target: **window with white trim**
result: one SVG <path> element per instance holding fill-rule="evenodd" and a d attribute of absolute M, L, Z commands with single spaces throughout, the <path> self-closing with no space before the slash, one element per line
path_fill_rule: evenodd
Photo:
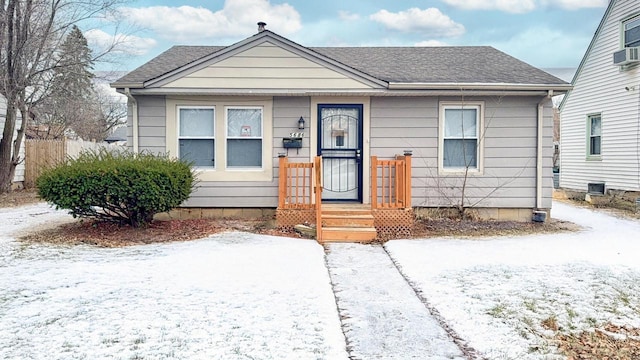
<path fill-rule="evenodd" d="M 195 106 L 191 107 L 178 107 L 178 155 L 180 159 L 192 162 L 194 166 L 201 167 L 215 167 L 215 107 L 206 107 Z"/>
<path fill-rule="evenodd" d="M 597 158 L 601 156 L 602 129 L 602 121 L 601 114 L 594 114 L 588 116 L 587 126 L 588 134 L 588 150 L 587 157 Z"/>
<path fill-rule="evenodd" d="M 480 103 L 468 104 L 447 104 L 441 105 L 441 113 L 440 132 L 441 140 L 440 144 L 441 148 L 440 165 L 443 170 L 448 171 L 461 171 L 467 169 L 476 171 L 480 169 L 479 162 L 480 139 L 481 117 L 482 107 Z"/>
<path fill-rule="evenodd" d="M 622 24 L 623 38 L 623 48 L 640 46 L 640 16 L 636 16 L 623 22 Z"/>
<path fill-rule="evenodd" d="M 227 168 L 262 168 L 263 132 L 263 109 L 260 107 L 226 107 L 226 126 L 227 132 L 226 142 L 227 146 L 226 151 L 227 156 L 226 163 Z"/>

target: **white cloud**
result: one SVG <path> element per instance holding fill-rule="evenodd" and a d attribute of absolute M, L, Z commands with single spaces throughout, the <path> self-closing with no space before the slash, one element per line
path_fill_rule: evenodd
<path fill-rule="evenodd" d="M 121 13 L 124 17 L 138 25 L 154 31 L 161 37 L 177 41 L 191 41 L 205 39 L 245 37 L 257 32 L 257 21 L 263 21 L 267 23 L 267 28 L 283 34 L 291 34 L 301 29 L 300 15 L 292 6 L 286 3 L 273 6 L 268 0 L 226 0 L 222 9 L 215 12 L 203 7 L 182 6 L 178 7 L 156 6 L 141 8 L 122 8 Z"/>
<path fill-rule="evenodd" d="M 463 25 L 455 22 L 436 8 L 430 8 L 423 10 L 416 8 L 411 8 L 407 10 L 394 13 L 390 12 L 384 9 L 370 16 L 370 19 L 380 23 L 389 29 L 407 32 L 420 32 L 435 36 L 460 36 L 466 31 Z"/>
<path fill-rule="evenodd" d="M 101 52 L 112 48 L 114 53 L 121 53 L 132 55 L 144 55 L 157 44 L 156 40 L 151 38 L 144 38 L 132 35 L 118 34 L 112 35 L 98 29 L 92 29 L 84 32 L 84 34 L 90 47 L 96 52 Z"/>
<path fill-rule="evenodd" d="M 344 21 L 356 21 L 360 19 L 360 16 L 361 15 L 342 10 L 341 9 L 338 13 L 339 18 Z"/>
<path fill-rule="evenodd" d="M 574 10 L 582 8 L 590 8 L 607 7 L 609 0 L 542 0 L 543 4 L 549 6 L 558 7 L 569 10 Z"/>
<path fill-rule="evenodd" d="M 425 40 L 427 41 L 422 41 L 415 44 L 415 46 L 420 47 L 433 47 L 446 46 L 450 46 L 447 43 L 436 40 Z"/>
<path fill-rule="evenodd" d="M 511 13 L 524 13 L 532 11 L 536 8 L 536 4 L 535 0 L 442 0 L 447 4 L 465 10 L 498 10 Z M 578 2 L 581 0 L 576 0 L 574 1 Z"/>

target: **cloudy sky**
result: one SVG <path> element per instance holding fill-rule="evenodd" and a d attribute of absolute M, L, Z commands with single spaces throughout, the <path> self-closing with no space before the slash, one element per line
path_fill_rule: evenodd
<path fill-rule="evenodd" d="M 205 0 L 197 1 L 139 0 L 130 2 L 119 10 L 120 25 L 115 32 L 120 41 L 120 52 L 125 55 L 119 70 L 132 70 L 173 45 L 229 45 L 257 33 L 256 21 L 266 21 L 268 29 L 305 46 L 428 46 L 489 45 L 540 68 L 577 67 L 606 8 L 608 0 Z M 110 41 L 115 29 L 93 25 L 83 29 L 90 43 L 96 46 Z"/>

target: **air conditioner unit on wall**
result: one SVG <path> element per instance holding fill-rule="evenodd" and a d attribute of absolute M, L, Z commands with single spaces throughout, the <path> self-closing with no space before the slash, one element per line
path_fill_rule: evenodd
<path fill-rule="evenodd" d="M 631 64 L 636 63 L 640 63 L 640 47 L 629 47 L 622 50 L 613 53 L 613 61 L 614 65 L 622 66 Z"/>

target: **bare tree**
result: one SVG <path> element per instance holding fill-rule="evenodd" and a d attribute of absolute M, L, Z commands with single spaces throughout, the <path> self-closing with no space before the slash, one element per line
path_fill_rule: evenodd
<path fill-rule="evenodd" d="M 60 66 L 55 55 L 73 25 L 87 19 L 94 18 L 114 9 L 121 0 L 0 0 L 0 95 L 6 99 L 6 119 L 0 143 L 0 193 L 10 191 L 16 167 L 22 160 L 18 155 L 25 133 L 26 120 L 31 112 L 31 108 L 46 95 L 49 87 L 48 81 L 52 70 Z M 19 116 L 25 119 L 17 129 L 16 127 Z M 14 133 L 18 134 L 15 141 L 13 139 Z"/>
<path fill-rule="evenodd" d="M 126 119 L 127 109 L 126 104 L 116 98 L 105 89 L 98 85 L 93 85 L 91 93 L 91 98 L 87 103 L 82 121 L 76 122 L 71 126 L 76 135 L 85 140 L 102 141 L 112 132 L 114 128 L 125 123 Z"/>
<path fill-rule="evenodd" d="M 100 122 L 102 125 L 102 140 L 111 134 L 118 126 L 126 124 L 127 108 L 127 103 L 122 101 L 122 95 L 115 93 L 104 87 L 98 85 L 94 85 L 94 102 L 99 110 Z"/>

